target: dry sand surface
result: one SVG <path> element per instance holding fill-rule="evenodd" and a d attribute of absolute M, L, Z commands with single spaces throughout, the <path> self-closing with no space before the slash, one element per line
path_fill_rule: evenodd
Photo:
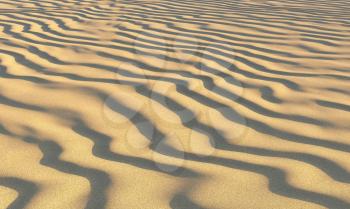
<path fill-rule="evenodd" d="M 350 0 L 274 0 L 270 1 L 252 0 L 135 0 L 0 0 L 0 209 L 258 209 L 350 209 Z"/>

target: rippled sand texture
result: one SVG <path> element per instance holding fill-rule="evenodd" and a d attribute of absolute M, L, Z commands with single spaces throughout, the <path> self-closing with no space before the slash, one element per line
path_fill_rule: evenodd
<path fill-rule="evenodd" d="M 0 208 L 17 209 L 182 209 L 317 209 L 321 208 L 350 209 L 350 0 L 278 0 L 272 1 L 194 0 L 176 1 L 152 0 L 147 1 L 77 0 L 0 0 Z"/>

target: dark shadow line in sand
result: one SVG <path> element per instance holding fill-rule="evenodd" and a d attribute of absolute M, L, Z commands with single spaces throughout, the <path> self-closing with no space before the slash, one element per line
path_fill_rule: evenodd
<path fill-rule="evenodd" d="M 286 172 L 281 169 L 270 166 L 244 162 L 242 161 L 217 157 L 210 157 L 202 158 L 190 153 L 185 153 L 189 160 L 193 160 L 198 162 L 215 164 L 231 168 L 254 172 L 266 176 L 269 180 L 269 187 L 270 191 L 276 194 L 284 196 L 290 198 L 311 202 L 324 206 L 328 208 L 341 209 L 350 207 L 350 203 L 335 197 L 329 195 L 298 188 L 290 184 L 286 180 Z"/>
<path fill-rule="evenodd" d="M 336 102 L 327 101 L 323 100 L 316 100 L 316 103 L 321 106 L 326 107 L 333 109 L 349 112 L 350 112 L 350 105 L 338 103 Z"/>
<path fill-rule="evenodd" d="M 172 209 L 208 209 L 199 205 L 194 202 L 188 197 L 184 194 L 180 192 L 174 195 L 173 196 L 169 204 Z"/>
<path fill-rule="evenodd" d="M 44 141 L 39 143 L 39 147 L 45 156 L 41 159 L 40 163 L 47 166 L 58 170 L 59 171 L 83 177 L 89 180 L 91 189 L 88 201 L 84 209 L 92 209 L 101 208 L 101 209 L 105 208 L 107 200 L 106 195 L 106 189 L 110 186 L 111 182 L 109 175 L 103 171 L 91 168 L 84 167 L 77 164 L 62 160 L 59 159 L 59 157 L 63 151 L 59 145 L 53 141 Z M 32 141 L 33 139 L 28 138 L 24 140 Z"/>
<path fill-rule="evenodd" d="M 34 183 L 27 180 L 22 179 L 15 177 L 0 177 L 0 185 L 13 189 L 18 193 L 18 197 L 6 208 L 9 209 L 24 209 L 39 190 L 39 186 Z"/>
<path fill-rule="evenodd" d="M 164 173 L 165 174 L 176 176 L 191 177 L 199 177 L 200 174 L 192 170 L 186 168 L 182 168 L 174 173 L 169 173 L 161 170 L 157 168 L 154 161 L 142 158 L 141 157 L 129 156 L 117 153 L 111 151 L 110 145 L 112 138 L 105 134 L 97 131 L 89 127 L 85 122 L 80 119 L 76 119 L 72 128 L 77 134 L 92 141 L 94 144 L 92 151 L 95 156 L 106 160 L 113 161 L 130 165 L 140 168 Z M 147 135 L 144 135 L 150 140 L 152 144 L 157 144 L 157 141 Z M 170 168 L 174 166 L 166 164 L 157 162 L 157 164 L 161 166 L 165 166 Z M 163 135 L 160 133 L 156 133 L 155 134 L 159 136 L 154 137 L 160 139 L 159 135 Z M 133 121 L 133 122 L 136 127 L 139 128 L 137 122 Z M 121 110 L 116 110 L 119 112 Z M 155 127 L 156 132 L 157 132 Z"/>

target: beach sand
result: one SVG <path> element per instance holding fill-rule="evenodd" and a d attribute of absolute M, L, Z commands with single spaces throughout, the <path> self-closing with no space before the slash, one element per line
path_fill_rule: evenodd
<path fill-rule="evenodd" d="M 183 1 L 147 0 L 140 1 L 114 0 L 44 0 L 0 0 L 0 208 L 17 209 L 233 209 L 350 209 L 350 2 L 345 0 L 273 0 L 269 1 L 237 0 L 187 0 Z"/>

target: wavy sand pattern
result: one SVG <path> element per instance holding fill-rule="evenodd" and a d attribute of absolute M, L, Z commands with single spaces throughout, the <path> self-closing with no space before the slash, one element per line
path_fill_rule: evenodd
<path fill-rule="evenodd" d="M 147 0 L 58 0 L 0 0 L 0 160 L 0 208 L 17 209 L 167 209 L 287 209 L 315 208 L 350 209 L 350 61 L 350 2 L 345 0 L 277 0 L 265 1 L 243 0 L 187 0 L 183 1 Z"/>

